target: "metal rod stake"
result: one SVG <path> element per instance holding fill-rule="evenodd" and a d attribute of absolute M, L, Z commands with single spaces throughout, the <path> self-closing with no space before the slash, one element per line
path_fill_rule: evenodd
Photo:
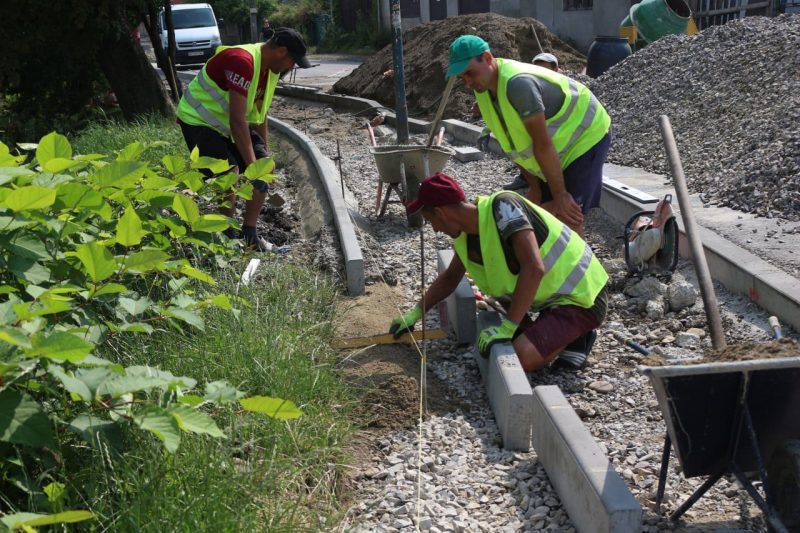
<path fill-rule="evenodd" d="M 659 476 L 659 482 L 657 490 L 655 506 L 656 506 L 656 512 L 660 517 L 661 513 L 661 506 L 666 486 L 666 482 L 668 474 L 668 469 L 670 457 L 671 441 L 669 434 L 667 433 L 665 437 L 664 446 L 662 455 L 661 468 Z"/>
<path fill-rule="evenodd" d="M 708 267 L 702 243 L 692 209 L 685 177 L 680 157 L 669 118 L 665 115 L 660 115 L 660 122 L 661 131 L 667 154 L 675 188 L 681 210 L 681 214 L 690 246 L 694 265 L 698 280 L 708 322 L 710 327 L 712 344 L 715 350 L 725 349 L 726 343 L 722 323 L 710 273 Z"/>

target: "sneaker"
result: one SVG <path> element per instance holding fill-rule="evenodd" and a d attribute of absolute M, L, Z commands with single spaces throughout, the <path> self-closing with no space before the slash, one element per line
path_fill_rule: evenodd
<path fill-rule="evenodd" d="M 513 181 L 503 186 L 502 189 L 514 191 L 523 189 L 528 187 L 529 185 L 525 177 L 520 173 Z"/>
<path fill-rule="evenodd" d="M 590 353 L 597 336 L 596 331 L 591 329 L 591 331 L 572 342 L 562 351 L 553 363 L 553 367 L 577 370 L 585 367 L 588 361 L 588 356 Z"/>
<path fill-rule="evenodd" d="M 278 246 L 268 241 L 264 238 L 258 235 L 254 236 L 244 235 L 243 238 L 245 245 L 245 247 L 254 251 L 265 253 L 270 253 L 282 254 L 290 251 L 290 246 L 286 245 Z"/>

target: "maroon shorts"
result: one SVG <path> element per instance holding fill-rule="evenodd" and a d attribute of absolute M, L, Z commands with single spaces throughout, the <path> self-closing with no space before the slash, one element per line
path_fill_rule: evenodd
<path fill-rule="evenodd" d="M 581 336 L 598 327 L 601 322 L 596 312 L 591 309 L 570 305 L 563 305 L 545 309 L 540 312 L 535 320 L 524 330 L 524 334 L 544 358 L 563 348 Z"/>

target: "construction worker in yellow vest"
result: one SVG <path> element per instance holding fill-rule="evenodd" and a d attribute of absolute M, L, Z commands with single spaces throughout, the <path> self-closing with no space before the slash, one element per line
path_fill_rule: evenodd
<path fill-rule="evenodd" d="M 552 213 L 582 236 L 584 214 L 599 204 L 602 187 L 602 169 L 611 141 L 609 115 L 593 94 L 582 84 L 548 68 L 493 56 L 486 41 L 476 35 L 462 35 L 451 44 L 447 77 L 458 76 L 475 94 L 482 117 L 486 124 L 484 140 L 488 140 L 489 133 L 495 137 L 504 152 L 521 170 L 529 186 L 527 198 Z"/>
<path fill-rule="evenodd" d="M 398 337 L 413 326 L 432 308 L 454 291 L 466 271 L 485 296 L 510 300 L 500 326 L 487 328 L 480 332 L 477 344 L 481 355 L 487 358 L 493 345 L 502 342 L 511 342 L 524 370 L 534 371 L 554 361 L 557 366 L 583 368 L 596 336 L 593 331 L 605 320 L 607 305 L 607 274 L 584 240 L 550 213 L 513 191 L 499 191 L 487 197 L 478 197 L 475 203 L 467 202 L 463 191 L 454 179 L 442 173 L 437 173 L 421 182 L 417 198 L 407 205 L 408 214 L 420 212 L 436 232 L 445 233 L 454 239 L 455 255 L 448 268 L 434 280 L 425 293 L 423 302 L 392 321 L 389 332 Z M 528 312 L 538 312 L 536 319 L 531 321 Z"/>
<path fill-rule="evenodd" d="M 278 28 L 267 35 L 268 39 L 263 43 L 234 46 L 221 46 L 190 83 L 179 102 L 177 113 L 178 122 L 190 151 L 197 147 L 201 156 L 228 160 L 235 172 L 243 172 L 248 165 L 261 158 L 268 157 L 267 144 L 267 113 L 279 78 L 296 66 L 306 68 L 311 66 L 306 56 L 306 45 L 301 35 L 292 28 Z M 267 184 L 258 180 L 253 182 L 253 197 L 246 202 L 241 235 L 236 229 L 225 232 L 230 237 L 242 237 L 246 245 L 261 251 L 274 250 L 272 245 L 258 235 L 257 221 L 268 190 Z M 235 217 L 236 195 L 231 192 L 220 211 L 227 216 Z"/>

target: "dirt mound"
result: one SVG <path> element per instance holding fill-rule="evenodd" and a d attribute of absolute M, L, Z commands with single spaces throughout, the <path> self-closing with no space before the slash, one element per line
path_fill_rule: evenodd
<path fill-rule="evenodd" d="M 526 61 L 530 61 L 539 51 L 536 36 L 546 52 L 551 52 L 558 57 L 562 70 L 581 71 L 585 65 L 585 58 L 576 50 L 553 34 L 540 22 L 532 18 L 511 18 L 489 13 L 453 17 L 423 24 L 404 33 L 404 66 L 408 109 L 410 115 L 434 115 L 446 83 L 445 74 L 448 63 L 448 49 L 453 40 L 463 34 L 477 34 L 488 42 L 494 56 Z M 395 106 L 394 81 L 391 77 L 384 78 L 383 73 L 392 68 L 392 51 L 389 45 L 365 61 L 360 67 L 334 85 L 334 92 L 377 100 L 391 108 Z M 474 100 L 473 93 L 458 81 L 449 98 L 444 118 L 463 118 L 468 115 Z"/>
<path fill-rule="evenodd" d="M 720 350 L 707 353 L 703 362 L 725 362 L 751 360 L 793 357 L 800 357 L 800 347 L 796 341 L 786 338 L 779 339 L 781 340 L 755 344 L 750 344 L 732 345 Z"/>

